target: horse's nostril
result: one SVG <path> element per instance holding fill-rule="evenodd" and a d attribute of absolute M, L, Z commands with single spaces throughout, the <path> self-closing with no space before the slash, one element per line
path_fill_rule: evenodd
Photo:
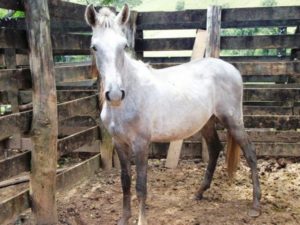
<path fill-rule="evenodd" d="M 125 91 L 123 90 L 121 90 L 122 94 L 121 100 L 123 100 L 125 97 Z"/>
<path fill-rule="evenodd" d="M 106 90 L 105 95 L 106 100 L 111 101 L 111 100 L 109 96 L 109 91 L 107 91 Z"/>

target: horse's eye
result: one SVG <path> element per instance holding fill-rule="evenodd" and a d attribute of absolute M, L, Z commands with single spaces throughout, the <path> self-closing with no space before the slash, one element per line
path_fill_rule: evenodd
<path fill-rule="evenodd" d="M 91 48 L 93 51 L 97 51 L 97 49 L 95 45 L 92 45 Z"/>
<path fill-rule="evenodd" d="M 124 47 L 125 50 L 128 50 L 129 49 L 129 45 L 127 43 Z"/>

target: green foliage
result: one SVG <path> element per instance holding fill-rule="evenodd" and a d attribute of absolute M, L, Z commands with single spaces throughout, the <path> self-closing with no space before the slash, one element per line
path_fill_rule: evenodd
<path fill-rule="evenodd" d="M 184 10 L 185 6 L 185 1 L 183 0 L 178 0 L 176 3 L 176 9 L 177 11 L 181 11 Z"/>
<path fill-rule="evenodd" d="M 273 6 L 277 6 L 277 4 L 276 0 L 262 0 L 262 6 L 268 7 Z"/>
<path fill-rule="evenodd" d="M 13 18 L 23 18 L 25 17 L 25 13 L 22 11 L 16 11 L 11 14 L 14 14 L 10 17 Z M 6 16 L 11 13 L 9 10 L 5 9 L 0 9 L 0 18 L 2 18 Z"/>
<path fill-rule="evenodd" d="M 99 0 L 88 0 L 86 1 L 90 4 L 92 3 L 96 5 L 100 5 L 113 6 L 117 8 L 117 9 L 121 9 L 124 5 L 126 2 L 131 8 L 140 5 L 142 2 L 142 0 Z"/>

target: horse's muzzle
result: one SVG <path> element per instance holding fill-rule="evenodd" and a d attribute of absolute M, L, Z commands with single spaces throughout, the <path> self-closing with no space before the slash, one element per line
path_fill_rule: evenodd
<path fill-rule="evenodd" d="M 114 104 L 118 105 L 123 99 L 124 101 L 125 96 L 125 92 L 122 88 L 121 90 L 116 90 L 106 91 L 105 93 L 105 97 L 107 101 L 113 104 Z"/>

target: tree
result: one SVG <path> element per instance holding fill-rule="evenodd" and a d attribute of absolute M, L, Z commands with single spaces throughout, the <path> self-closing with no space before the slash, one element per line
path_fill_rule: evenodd
<path fill-rule="evenodd" d="M 178 0 L 176 3 L 176 10 L 179 11 L 184 10 L 185 6 L 185 1 L 183 0 Z"/>
<path fill-rule="evenodd" d="M 87 3 L 92 4 L 90 3 L 97 5 L 102 5 L 113 6 L 117 8 L 118 9 L 122 8 L 125 3 L 126 3 L 130 6 L 128 7 L 134 7 L 141 4 L 142 2 L 142 0 L 99 0 L 86 0 Z"/>
<path fill-rule="evenodd" d="M 262 6 L 268 7 L 272 6 L 276 6 L 277 4 L 276 0 L 262 0 L 262 4 L 261 2 Z"/>

